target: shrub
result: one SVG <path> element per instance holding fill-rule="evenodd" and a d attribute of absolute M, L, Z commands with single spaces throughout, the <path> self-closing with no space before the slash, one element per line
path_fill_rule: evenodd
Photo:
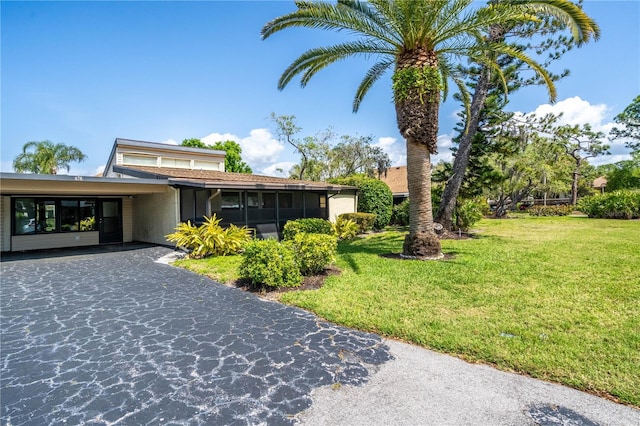
<path fill-rule="evenodd" d="M 359 190 L 357 207 L 359 212 L 370 213 L 377 215 L 373 224 L 374 229 L 382 229 L 390 223 L 393 206 L 393 195 L 387 184 L 377 179 L 371 178 L 361 175 L 356 175 L 348 177 L 332 180 L 333 183 L 345 185 L 356 186 Z"/>
<path fill-rule="evenodd" d="M 636 218 L 640 218 L 640 191 L 619 190 L 604 194 L 582 198 L 578 204 L 578 209 L 592 218 L 631 219 Z"/>
<path fill-rule="evenodd" d="M 483 204 L 487 203 L 468 199 L 466 200 L 458 200 L 454 214 L 453 222 L 452 226 L 453 230 L 459 230 L 466 231 L 483 217 Z"/>
<path fill-rule="evenodd" d="M 250 239 L 250 231 L 245 227 L 239 227 L 232 225 L 225 229 L 218 224 L 222 219 L 217 219 L 215 214 L 210 218 L 204 217 L 205 221 L 201 226 L 197 227 L 189 221 L 186 223 L 181 223 L 175 228 L 176 232 L 170 234 L 165 237 L 168 241 L 176 243 L 176 247 L 181 247 L 190 251 L 190 257 L 197 258 L 209 256 L 215 256 L 239 253 Z"/>
<path fill-rule="evenodd" d="M 399 204 L 398 204 L 393 207 L 393 211 L 391 223 L 396 225 L 405 226 L 409 225 L 409 199 L 406 199 Z"/>
<path fill-rule="evenodd" d="M 253 283 L 258 283 L 270 287 L 298 287 L 302 282 L 302 278 L 294 249 L 290 243 L 281 243 L 273 239 L 266 240 L 256 240 L 246 245 L 242 261 L 238 270 L 240 276 L 251 279 Z"/>
<path fill-rule="evenodd" d="M 359 229 L 358 232 L 363 233 L 371 229 L 375 220 L 376 215 L 369 213 L 345 213 L 338 216 L 338 218 L 341 218 L 354 221 L 357 225 Z"/>
<path fill-rule="evenodd" d="M 283 239 L 290 240 L 300 233 L 309 233 L 320 234 L 333 235 L 333 231 L 332 224 L 327 220 L 319 218 L 305 218 L 303 219 L 291 220 L 286 223 L 283 228 Z"/>
<path fill-rule="evenodd" d="M 307 276 L 316 274 L 324 270 L 324 268 L 334 261 L 337 251 L 337 238 L 331 235 L 304 233 L 298 233 L 290 242 L 296 254 L 300 272 L 303 276 Z"/>
<path fill-rule="evenodd" d="M 341 216 L 337 216 L 335 224 L 332 224 L 334 234 L 340 241 L 354 238 L 359 232 L 359 227 L 357 223 L 351 219 L 347 219 Z"/>
<path fill-rule="evenodd" d="M 574 207 L 570 205 L 554 205 L 548 206 L 538 205 L 534 205 L 527 209 L 528 213 L 532 216 L 566 216 L 572 213 L 574 209 Z"/>

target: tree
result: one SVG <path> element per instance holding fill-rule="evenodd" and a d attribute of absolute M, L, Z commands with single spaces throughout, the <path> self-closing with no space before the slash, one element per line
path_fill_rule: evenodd
<path fill-rule="evenodd" d="M 241 153 L 242 153 L 242 149 L 238 143 L 231 140 L 223 141 L 219 141 L 211 145 L 211 149 L 225 151 L 225 171 L 230 172 L 251 174 L 252 170 L 250 166 L 242 160 Z"/>
<path fill-rule="evenodd" d="M 578 185 L 581 171 L 587 159 L 596 157 L 608 153 L 609 146 L 604 143 L 604 133 L 593 131 L 589 124 L 577 125 L 559 125 L 552 124 L 544 131 L 551 134 L 551 141 L 564 149 L 565 153 L 573 159 L 574 165 L 572 173 L 573 177 L 571 190 L 572 196 L 571 204 L 575 206 L 577 204 L 578 190 Z"/>
<path fill-rule="evenodd" d="M 456 73 L 453 62 L 461 58 L 471 58 L 500 72 L 486 53 L 490 50 L 477 39 L 482 30 L 495 24 L 532 21 L 535 17 L 524 12 L 517 1 L 476 9 L 472 8 L 472 0 L 372 0 L 368 2 L 338 0 L 337 4 L 325 2 L 297 1 L 297 10 L 268 22 L 262 29 L 263 40 L 284 29 L 298 27 L 340 31 L 344 30 L 361 37 L 355 40 L 343 42 L 332 46 L 311 49 L 299 56 L 284 72 L 277 83 L 281 90 L 295 77 L 301 75 L 301 83 L 304 87 L 316 73 L 333 63 L 351 56 L 377 57 L 377 61 L 368 71 L 358 87 L 353 103 L 353 111 L 357 111 L 364 97 L 375 82 L 393 68 L 392 85 L 398 127 L 407 144 L 407 167 L 410 204 L 410 226 L 403 247 L 403 255 L 419 258 L 442 257 L 440 243 L 434 231 L 431 196 L 431 155 L 437 152 L 438 116 L 442 92 L 446 93 L 450 77 L 464 94 L 462 98 L 468 100 L 469 96 L 460 77 Z M 489 46 L 494 53 L 514 56 L 528 64 L 547 81 L 550 77 L 541 66 L 521 52 L 503 43 Z"/>
<path fill-rule="evenodd" d="M 276 135 L 281 142 L 285 142 L 293 147 L 296 152 L 300 153 L 301 157 L 301 163 L 294 168 L 295 175 L 291 176 L 300 180 L 304 180 L 309 167 L 314 167 L 313 175 L 318 174 L 317 168 L 318 164 L 317 159 L 314 162 L 314 155 L 317 155 L 323 147 L 329 139 L 333 137 L 333 132 L 329 129 L 320 133 L 314 137 L 308 136 L 301 140 L 293 136 L 302 130 L 296 123 L 296 115 L 276 115 L 273 111 L 270 116 L 271 120 L 276 124 Z"/>
<path fill-rule="evenodd" d="M 612 191 L 624 189 L 640 189 L 640 151 L 637 151 L 632 154 L 632 159 L 606 165 L 607 167 L 599 167 L 598 170 L 602 172 L 606 170 L 605 174 L 607 179 L 606 191 Z"/>
<path fill-rule="evenodd" d="M 522 0 L 518 2 L 512 2 L 505 0 L 495 0 L 490 3 L 507 5 L 511 3 L 518 3 L 521 7 L 541 16 L 540 22 L 528 23 L 496 23 L 491 26 L 484 37 L 487 46 L 503 43 L 507 36 L 517 36 L 530 39 L 535 35 L 548 35 L 568 27 L 572 33 L 572 40 L 561 36 L 556 39 L 550 38 L 535 48 L 538 54 L 546 50 L 552 50 L 548 62 L 557 59 L 567 50 L 571 49 L 574 43 L 581 44 L 588 41 L 592 37 L 598 40 L 600 33 L 598 25 L 582 11 L 580 7 L 568 0 L 553 1 Z M 476 72 L 473 95 L 465 129 L 461 134 L 450 177 L 447 182 L 435 219 L 446 229 L 451 230 L 452 218 L 459 192 L 462 185 L 472 151 L 471 147 L 480 126 L 482 112 L 492 83 L 497 78 L 490 66 L 480 64 Z M 518 76 L 517 70 L 521 70 L 526 63 L 518 60 L 515 65 L 510 57 L 505 63 L 512 67 L 512 75 L 516 76 L 512 90 L 527 84 L 539 83 L 540 79 L 521 80 Z M 541 79 L 548 87 L 551 100 L 555 100 L 555 89 L 551 81 L 560 77 L 554 75 L 551 80 Z M 534 47 L 529 44 L 525 46 L 513 46 L 521 50 Z M 499 62 L 497 53 L 489 53 Z"/>
<path fill-rule="evenodd" d="M 249 165 L 244 162 L 241 157 L 242 149 L 237 142 L 230 140 L 224 142 L 220 141 L 216 142 L 212 145 L 208 145 L 196 138 L 191 138 L 187 139 L 184 139 L 181 144 L 183 146 L 216 150 L 225 151 L 225 171 L 230 172 L 251 174 L 252 170 Z"/>
<path fill-rule="evenodd" d="M 26 143 L 23 147 L 23 152 L 14 159 L 13 166 L 15 172 L 20 173 L 53 174 L 57 174 L 62 167 L 68 172 L 70 168 L 69 163 L 74 162 L 80 162 L 86 160 L 86 155 L 82 153 L 79 149 L 73 146 L 68 146 L 62 143 L 55 144 L 47 139 L 43 141 L 33 141 Z"/>
<path fill-rule="evenodd" d="M 623 126 L 622 128 L 614 127 L 610 133 L 613 139 L 629 139 L 626 143 L 627 147 L 635 151 L 640 151 L 640 94 L 623 111 L 614 118 L 615 122 Z"/>
<path fill-rule="evenodd" d="M 206 144 L 199 139 L 197 138 L 187 138 L 189 139 L 184 139 L 181 144 L 181 146 L 191 147 L 194 148 L 211 149 L 211 146 Z"/>
<path fill-rule="evenodd" d="M 372 177 L 380 177 L 391 166 L 391 161 L 388 155 L 379 147 L 371 146 L 373 136 L 356 136 L 344 135 L 340 137 L 340 142 L 331 147 L 329 138 L 333 138 L 333 132 L 327 131 L 318 136 L 305 138 L 305 147 L 307 158 L 306 169 L 306 177 L 311 180 L 324 181 L 337 178 L 345 177 L 356 174 L 362 174 Z M 292 177 L 298 176 L 303 163 L 293 166 L 290 172 Z"/>

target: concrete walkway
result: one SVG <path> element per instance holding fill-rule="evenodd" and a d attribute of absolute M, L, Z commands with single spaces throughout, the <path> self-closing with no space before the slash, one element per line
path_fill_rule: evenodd
<path fill-rule="evenodd" d="M 166 248 L 141 245 L 125 245 L 98 248 L 3 256 L 0 266 L 0 330 L 1 336 L 0 423 L 6 425 L 86 424 L 97 425 L 274 425 L 299 423 L 325 425 L 640 425 L 640 411 L 560 386 L 467 363 L 451 357 L 324 322 L 304 311 L 272 302 L 217 284 L 206 278 L 156 261 L 174 252 Z"/>

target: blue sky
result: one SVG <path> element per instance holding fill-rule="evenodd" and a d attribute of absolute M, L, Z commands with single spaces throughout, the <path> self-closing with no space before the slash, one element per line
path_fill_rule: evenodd
<path fill-rule="evenodd" d="M 270 113 L 296 115 L 302 136 L 313 135 L 331 126 L 337 134 L 369 135 L 388 152 L 396 166 L 405 164 L 404 143 L 398 132 L 391 96 L 390 76 L 377 83 L 365 99 L 357 115 L 350 112 L 354 91 L 372 62 L 351 59 L 331 66 L 317 74 L 303 90 L 295 80 L 281 92 L 276 87 L 279 75 L 301 52 L 339 40 L 336 34 L 309 30 L 285 30 L 262 42 L 259 31 L 266 22 L 295 8 L 290 1 L 110 2 L 0 2 L 1 27 L 1 147 L 0 170 L 12 172 L 12 161 L 27 141 L 50 140 L 76 146 L 89 156 L 85 162 L 72 164 L 70 174 L 94 175 L 105 164 L 116 137 L 171 143 L 194 137 L 209 141 L 233 139 L 242 144 L 244 157 L 258 173 L 277 174 L 276 169 L 286 169 L 298 159 L 291 148 L 277 141 Z M 525 112 L 564 111 L 568 122 L 590 122 L 596 129 L 609 130 L 613 117 L 625 108 L 640 91 L 640 1 L 601 1 L 585 0 L 584 9 L 601 25 L 602 40 L 568 52 L 554 67 L 555 71 L 568 68 L 572 74 L 557 85 L 559 102 L 551 106 L 544 88 L 527 88 L 512 95 L 509 110 Z M 435 160 L 450 158 L 449 147 L 458 106 L 451 98 L 440 109 L 440 153 Z M 613 162 L 625 158 L 627 152 L 621 144 L 613 144 L 612 155 L 591 163 Z"/>

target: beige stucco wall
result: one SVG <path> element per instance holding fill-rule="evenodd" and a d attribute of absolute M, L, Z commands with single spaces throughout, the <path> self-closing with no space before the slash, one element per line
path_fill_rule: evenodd
<path fill-rule="evenodd" d="M 10 197 L 2 196 L 0 199 L 0 251 L 10 251 L 11 247 L 11 232 Z"/>
<path fill-rule="evenodd" d="M 138 241 L 166 245 L 170 244 L 165 238 L 166 235 L 174 231 L 179 221 L 179 191 L 171 188 L 168 192 L 160 194 L 139 195 L 134 197 L 132 201 L 133 205 L 132 236 L 134 241 Z"/>
<path fill-rule="evenodd" d="M 123 242 L 133 242 L 133 199 L 128 197 L 122 198 L 122 215 L 123 237 Z"/>
<path fill-rule="evenodd" d="M 328 202 L 329 211 L 328 215 L 329 221 L 335 222 L 336 218 L 341 214 L 348 213 L 353 213 L 357 211 L 357 196 L 355 191 L 349 191 L 329 195 Z"/>
<path fill-rule="evenodd" d="M 91 231 L 89 232 L 81 232 L 55 233 L 47 235 L 40 234 L 36 235 L 20 235 L 11 237 L 11 251 L 17 251 L 58 248 L 70 247 L 99 245 L 99 231 Z"/>

